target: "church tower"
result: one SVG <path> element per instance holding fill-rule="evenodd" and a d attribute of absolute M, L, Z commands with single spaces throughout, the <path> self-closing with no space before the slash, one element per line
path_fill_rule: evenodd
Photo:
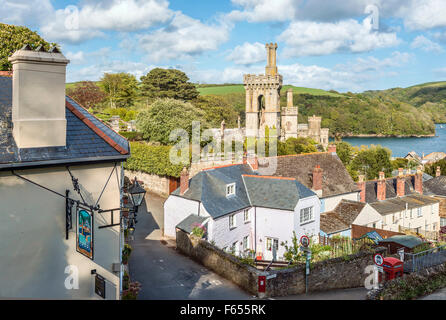
<path fill-rule="evenodd" d="M 270 43 L 265 45 L 267 53 L 267 64 L 264 75 L 260 75 L 250 74 L 244 75 L 244 86 L 246 93 L 246 135 L 250 137 L 257 136 L 264 136 L 266 127 L 269 128 L 270 135 L 276 135 L 279 137 L 281 133 L 280 122 L 281 124 L 280 105 L 280 91 L 282 86 L 283 80 L 282 76 L 278 74 L 276 62 L 277 44 Z"/>

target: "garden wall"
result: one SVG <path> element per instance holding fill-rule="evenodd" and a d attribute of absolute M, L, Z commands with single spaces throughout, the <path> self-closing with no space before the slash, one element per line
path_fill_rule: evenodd
<path fill-rule="evenodd" d="M 267 272 L 262 271 L 243 263 L 238 259 L 232 255 L 224 252 L 206 241 L 197 238 L 177 229 L 176 235 L 177 249 L 181 252 L 227 279 L 233 282 L 249 293 L 267 297 L 293 295 L 305 293 L 305 269 L 303 265 L 287 269 L 267 271 Z M 376 252 L 363 252 L 353 255 L 319 262 L 312 265 L 309 278 L 309 291 L 324 291 L 328 290 L 360 287 L 364 285 L 365 278 L 370 274 L 365 274 L 365 268 L 369 265 L 373 265 L 373 256 Z M 258 276 L 267 276 L 265 295 L 258 293 Z M 377 252 L 384 252 L 386 248 L 378 248 Z"/>
<path fill-rule="evenodd" d="M 125 170 L 125 176 L 129 178 L 132 182 L 135 176 L 138 181 L 143 181 L 145 189 L 162 196 L 167 196 L 170 194 L 169 190 L 170 178 L 168 177 L 159 176 L 154 174 L 150 174 L 139 171 Z"/>

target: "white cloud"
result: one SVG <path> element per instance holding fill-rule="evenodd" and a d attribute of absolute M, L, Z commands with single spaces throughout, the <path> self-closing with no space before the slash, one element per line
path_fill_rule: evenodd
<path fill-rule="evenodd" d="M 264 61 L 266 57 L 266 52 L 265 45 L 258 42 L 252 43 L 245 42 L 243 45 L 236 46 L 230 53 L 227 57 L 228 60 L 232 61 L 236 64 L 241 65 L 249 65 Z"/>
<path fill-rule="evenodd" d="M 32 25 L 34 26 L 39 24 L 49 15 L 54 11 L 53 7 L 50 0 L 0 0 L 0 21 L 3 23 L 19 25 L 25 24 L 29 26 Z"/>
<path fill-rule="evenodd" d="M 232 0 L 232 3 L 243 8 L 243 10 L 234 10 L 227 15 L 228 18 L 235 21 L 244 20 L 251 22 L 278 21 L 287 21 L 292 19 L 295 14 L 295 9 L 294 2 L 299 2 L 301 1 L 287 0 L 273 0 L 275 1 L 267 0 Z"/>
<path fill-rule="evenodd" d="M 439 53 L 444 52 L 444 50 L 441 45 L 429 39 L 422 35 L 420 35 L 415 38 L 411 44 L 411 48 L 420 49 L 427 52 L 434 52 Z"/>
<path fill-rule="evenodd" d="M 139 47 L 147 53 L 149 59 L 155 62 L 166 61 L 176 59 L 186 59 L 200 54 L 206 51 L 216 50 L 220 44 L 227 41 L 229 37 L 229 32 L 232 26 L 221 22 L 214 24 L 205 24 L 200 21 L 187 16 L 180 12 L 176 12 L 171 22 L 167 26 L 150 33 L 141 36 L 139 40 Z"/>
<path fill-rule="evenodd" d="M 374 31 L 370 20 L 371 19 L 367 18 L 361 23 L 353 19 L 341 21 L 336 23 L 322 23 L 306 21 L 300 22 L 298 21 L 290 23 L 289 27 L 278 37 L 279 40 L 285 42 L 287 46 L 284 50 L 284 55 L 290 57 L 312 55 L 325 55 L 340 52 L 366 52 L 374 49 L 395 46 L 399 44 L 399 40 L 394 32 L 389 33 Z"/>
<path fill-rule="evenodd" d="M 155 26 L 168 21 L 172 17 L 173 13 L 168 7 L 169 3 L 165 0 L 130 0 L 124 1 L 118 0 L 108 1 L 102 0 L 85 2 L 79 7 L 69 6 L 64 9 L 55 10 L 50 15 L 49 13 L 45 23 L 41 26 L 41 31 L 44 36 L 52 41 L 64 41 L 73 43 L 77 43 L 97 37 L 103 36 L 105 31 L 119 31 L 126 32 L 142 30 Z"/>
<path fill-rule="evenodd" d="M 82 51 L 74 52 L 68 51 L 65 55 L 70 61 L 71 64 L 82 64 L 86 62 L 85 55 L 86 54 Z"/>
<path fill-rule="evenodd" d="M 411 0 L 405 6 L 401 7 L 397 13 L 398 16 L 404 19 L 405 26 L 411 30 L 422 30 L 446 26 L 446 1 L 442 0 Z"/>

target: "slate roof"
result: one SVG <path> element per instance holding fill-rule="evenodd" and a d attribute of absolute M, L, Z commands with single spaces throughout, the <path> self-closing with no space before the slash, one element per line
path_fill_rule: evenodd
<path fill-rule="evenodd" d="M 439 201 L 431 197 L 415 193 L 413 194 L 402 197 L 398 197 L 381 201 L 375 202 L 370 204 L 373 208 L 381 214 L 385 214 L 402 211 L 406 209 L 406 203 L 408 209 L 417 208 L 432 204 L 439 203 Z"/>
<path fill-rule="evenodd" d="M 259 176 L 251 175 L 253 176 L 244 175 L 243 178 L 251 205 L 253 206 L 280 209 L 293 211 L 299 200 L 316 195 L 315 193 L 304 186 L 294 178 L 280 178 Z"/>
<path fill-rule="evenodd" d="M 438 177 L 432 178 L 432 179 L 423 183 L 423 191 L 425 194 L 442 196 L 446 196 L 446 176 L 440 176 Z"/>
<path fill-rule="evenodd" d="M 321 230 L 328 234 L 329 234 L 349 229 L 360 213 L 366 204 L 361 202 L 343 199 L 339 203 L 333 210 L 321 214 Z"/>
<path fill-rule="evenodd" d="M 271 161 L 277 161 L 277 167 L 274 173 L 270 173 L 266 174 L 280 177 L 290 177 L 296 179 L 306 187 L 312 189 L 312 177 L 313 169 L 319 164 L 323 171 L 322 195 L 321 198 L 323 198 L 360 191 L 354 182 L 340 159 L 335 153 L 323 152 L 317 153 L 294 155 L 263 158 L 259 158 L 259 174 L 268 169 L 268 163 L 275 164 Z"/>
<path fill-rule="evenodd" d="M 422 174 L 422 178 L 423 182 L 426 181 L 427 181 L 433 178 L 432 176 L 428 174 L 423 172 Z M 404 170 L 404 174 L 409 174 L 413 175 L 417 173 L 415 172 L 418 170 Z M 393 170 L 392 172 L 392 176 L 395 177 L 397 177 L 399 175 L 399 171 L 397 170 Z"/>
<path fill-rule="evenodd" d="M 350 228 L 350 225 L 347 224 L 341 220 L 332 212 L 326 212 L 320 215 L 320 230 L 329 235 L 335 233 L 340 232 L 346 230 Z"/>
<path fill-rule="evenodd" d="M 66 99 L 66 112 L 67 128 L 66 147 L 56 147 L 34 148 L 18 149 L 12 134 L 12 77 L 0 76 L 0 169 L 24 167 L 30 167 L 39 165 L 62 164 L 78 162 L 114 160 L 124 160 L 129 157 L 130 153 L 129 143 L 126 139 L 122 137 L 91 114 L 72 99 L 68 97 Z"/>
<path fill-rule="evenodd" d="M 271 177 L 258 176 L 248 164 L 238 164 L 203 170 L 189 180 L 189 189 L 181 196 L 179 192 L 179 188 L 172 193 L 174 195 L 201 202 L 208 212 L 214 219 L 250 207 L 255 206 L 287 210 L 294 210 L 299 199 L 317 195 L 294 179 L 282 179 Z M 226 184 L 235 183 L 236 187 L 235 195 L 230 196 L 226 196 Z"/>
<path fill-rule="evenodd" d="M 193 214 L 192 214 L 188 216 L 175 227 L 185 232 L 190 234 L 195 226 L 198 225 L 202 225 L 204 221 L 208 219 L 208 217 L 204 217 Z"/>

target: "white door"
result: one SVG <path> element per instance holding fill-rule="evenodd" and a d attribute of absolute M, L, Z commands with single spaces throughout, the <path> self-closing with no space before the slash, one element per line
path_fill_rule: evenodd
<path fill-rule="evenodd" d="M 269 237 L 266 237 L 265 240 L 265 251 L 264 260 L 272 261 L 273 259 L 276 260 L 277 260 L 278 248 L 278 239 Z"/>

